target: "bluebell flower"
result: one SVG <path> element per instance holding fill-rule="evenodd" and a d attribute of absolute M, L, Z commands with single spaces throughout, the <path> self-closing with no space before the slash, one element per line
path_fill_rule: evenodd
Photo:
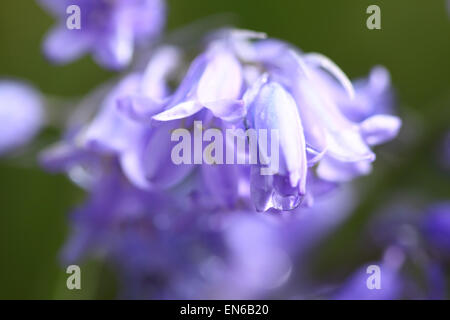
<path fill-rule="evenodd" d="M 267 175 L 262 175 L 260 171 L 260 165 L 252 169 L 252 197 L 257 209 L 261 211 L 266 211 L 272 207 L 283 210 L 289 210 L 298 206 L 301 199 L 306 193 L 306 184 L 307 166 L 305 138 L 296 103 L 290 93 L 278 83 L 269 81 L 261 86 L 257 95 L 249 104 L 250 126 L 258 130 L 277 130 L 280 148 L 280 159 L 279 168 L 271 168 L 274 173 Z M 273 143 L 270 139 L 269 146 Z M 269 167 L 273 166 L 270 162 Z"/>
<path fill-rule="evenodd" d="M 342 92 L 336 91 L 335 93 L 339 107 L 345 115 L 346 117 L 355 122 L 361 122 L 374 115 L 379 114 L 389 115 L 394 113 L 395 101 L 395 94 L 392 87 L 390 75 L 388 70 L 382 66 L 377 66 L 372 69 L 367 77 L 354 80 L 353 85 L 355 93 L 354 99 L 349 99 L 347 95 L 343 95 Z"/>
<path fill-rule="evenodd" d="M 244 103 L 241 98 L 244 87 L 243 73 L 241 65 L 237 58 L 229 48 L 224 44 L 220 42 L 214 42 L 206 52 L 195 59 L 182 82 L 166 107 L 164 112 L 154 116 L 153 119 L 160 121 L 168 121 L 178 119 L 182 119 L 194 115 L 204 108 L 210 110 L 214 116 L 227 121 L 233 121 L 242 118 L 245 114 Z"/>
<path fill-rule="evenodd" d="M 408 199 L 408 203 L 397 202 L 392 206 L 384 210 L 382 214 L 377 215 L 375 222 L 371 224 L 371 238 L 376 245 L 382 248 L 395 248 L 395 252 L 398 256 L 402 255 L 403 266 L 397 270 L 402 279 L 404 291 L 398 298 L 429 299 L 444 299 L 446 288 L 444 267 L 447 263 L 450 231 L 448 221 L 449 203 L 437 203 L 429 206 L 425 209 L 416 209 Z M 421 282 L 417 281 L 418 273 L 425 280 Z M 411 275 L 410 269 L 414 268 L 415 274 Z"/>
<path fill-rule="evenodd" d="M 427 240 L 432 247 L 438 250 L 442 254 L 447 256 L 450 252 L 450 203 L 443 202 L 445 203 L 438 203 L 429 207 L 426 212 L 421 223 L 421 228 Z"/>
<path fill-rule="evenodd" d="M 364 266 L 354 273 L 338 291 L 336 295 L 333 298 L 337 300 L 393 300 L 401 298 L 402 290 L 402 283 L 401 276 L 396 269 L 388 265 L 377 262 L 373 264 L 380 268 L 380 287 L 378 288 L 368 286 L 368 280 L 371 275 L 372 274 L 367 272 L 369 265 Z"/>
<path fill-rule="evenodd" d="M 24 145 L 32 140 L 44 123 L 44 100 L 40 93 L 27 84 L 17 81 L 2 79 L 0 83 L 0 155 Z"/>
<path fill-rule="evenodd" d="M 375 157 L 370 147 L 394 138 L 400 126 L 400 120 L 384 111 L 383 106 L 392 103 L 385 97 L 390 88 L 387 73 L 379 72 L 354 87 L 341 70 L 328 59 L 318 54 L 306 54 L 279 40 L 261 40 L 261 34 L 244 31 L 227 31 L 214 38 L 187 69 L 186 74 L 174 89 L 169 85 L 184 70 L 184 61 L 179 49 L 167 46 L 155 50 L 146 68 L 126 75 L 116 84 L 102 88 L 83 101 L 71 120 L 63 141 L 43 154 L 42 161 L 50 170 L 67 172 L 72 180 L 86 189 L 89 194 L 88 201 L 74 212 L 72 218 L 73 231 L 62 256 L 67 264 L 93 253 L 100 253 L 117 268 L 124 287 L 124 297 L 147 298 L 246 298 L 262 297 L 289 280 L 296 255 L 303 254 L 328 231 L 338 225 L 347 215 L 352 199 L 344 197 L 328 206 L 322 206 L 318 196 L 333 191 L 340 182 L 351 179 L 365 172 Z M 203 123 L 202 130 L 213 129 L 222 133 L 228 129 L 276 132 L 275 136 L 256 136 L 259 162 L 233 163 L 174 163 L 172 133 L 177 129 L 183 129 L 189 134 L 197 129 L 198 123 Z M 270 150 L 270 156 L 278 152 L 279 161 L 262 152 L 267 145 L 275 145 L 277 150 Z M 253 157 L 249 147 L 235 158 L 249 160 Z M 216 143 L 226 148 L 234 148 L 234 143 L 225 139 Z M 277 210 L 279 215 L 255 215 L 259 211 Z"/>
<path fill-rule="evenodd" d="M 41 5 L 59 20 L 57 25 L 48 35 L 44 44 L 44 52 L 49 59 L 55 63 L 62 64 L 70 62 L 89 52 L 93 54 L 94 59 L 102 66 L 113 69 L 117 69 L 127 66 L 132 58 L 135 45 L 151 40 L 158 36 L 161 32 L 165 22 L 165 0 L 121 0 L 117 1 L 101 0 L 37 0 Z M 79 29 L 69 29 L 66 24 L 66 20 L 70 17 L 66 10 L 72 5 L 77 5 L 80 9 L 81 24 Z"/>
<path fill-rule="evenodd" d="M 310 165 L 318 164 L 317 173 L 319 178 L 333 182 L 341 182 L 350 180 L 360 175 L 369 173 L 375 157 L 374 153 L 370 150 L 370 146 L 385 142 L 393 138 L 398 132 L 401 122 L 398 118 L 387 114 L 380 114 L 373 106 L 377 100 L 383 101 L 387 85 L 377 82 L 384 90 L 368 90 L 362 91 L 358 85 L 356 93 L 352 85 L 339 68 L 327 58 L 319 54 L 300 54 L 293 51 L 289 47 L 278 42 L 266 43 L 260 51 L 266 52 L 261 58 L 280 81 L 284 83 L 295 99 L 303 125 L 307 151 L 311 158 Z M 365 113 L 365 118 L 353 121 L 347 116 L 352 113 Z M 362 96 L 365 100 L 374 101 L 368 112 L 364 103 L 360 102 Z M 387 108 L 382 104 L 378 104 L 376 108 Z"/>
<path fill-rule="evenodd" d="M 170 187 L 180 182 L 190 171 L 190 166 L 176 166 L 171 160 L 171 151 L 174 145 L 170 140 L 170 135 L 173 129 L 180 127 L 181 123 L 173 121 L 157 126 L 150 125 L 136 118 L 158 113 L 164 107 L 164 100 L 169 93 L 167 82 L 169 75 L 177 64 L 178 58 L 178 51 L 172 47 L 163 47 L 156 50 L 145 71 L 130 74 L 125 77 L 102 98 L 87 102 L 88 108 L 99 109 L 92 119 L 85 119 L 84 123 L 71 130 L 66 140 L 58 144 L 44 153 L 42 158 L 44 163 L 48 168 L 57 170 L 63 169 L 67 170 L 82 159 L 86 160 L 96 167 L 104 158 L 111 158 L 117 160 L 125 176 L 138 188 L 145 189 Z M 91 172 L 99 172 L 97 167 L 96 169 Z"/>
<path fill-rule="evenodd" d="M 251 181 L 251 197 L 257 209 L 263 211 L 271 209 L 290 210 L 312 199 L 312 192 L 308 192 L 307 185 L 320 184 L 325 186 L 316 188 L 325 190 L 327 185 L 348 181 L 358 176 L 369 173 L 376 156 L 369 147 L 388 141 L 397 135 L 402 121 L 390 114 L 392 105 L 389 74 L 381 67 L 373 70 L 368 80 L 357 81 L 354 87 L 341 70 L 329 59 L 319 54 L 305 54 L 286 43 L 276 40 L 258 40 L 253 43 L 253 38 L 260 38 L 260 34 L 243 31 L 231 31 L 223 33 L 209 45 L 206 51 L 195 60 L 182 83 L 163 111 L 152 118 L 158 121 L 171 121 L 197 115 L 204 109 L 223 121 L 243 123 L 246 129 L 276 130 L 279 135 L 280 168 L 270 165 L 268 169 L 274 170 L 273 175 L 262 175 L 258 172 L 263 161 L 259 160 L 258 166 L 252 168 Z M 307 183 L 308 176 L 314 183 Z M 260 151 L 262 140 L 258 139 Z"/>

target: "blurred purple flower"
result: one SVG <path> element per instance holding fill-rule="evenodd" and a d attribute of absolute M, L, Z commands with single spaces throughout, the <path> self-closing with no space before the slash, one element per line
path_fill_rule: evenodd
<path fill-rule="evenodd" d="M 142 117 L 140 106 L 145 103 L 145 114 L 150 115 L 162 110 L 164 100 L 169 93 L 167 85 L 168 77 L 178 62 L 178 51 L 172 47 L 162 47 L 156 50 L 144 72 L 138 72 L 126 76 L 102 98 L 88 103 L 87 107 L 96 110 L 100 106 L 98 113 L 94 115 L 94 119 L 85 119 L 83 123 L 74 129 L 67 130 L 71 133 L 66 140 L 43 153 L 42 158 L 43 163 L 47 168 L 55 170 L 66 170 L 71 167 L 78 165 L 80 161 L 88 161 L 92 164 L 96 165 L 104 159 L 112 158 L 118 162 L 123 173 L 135 186 L 142 189 L 161 188 L 169 187 L 179 182 L 189 172 L 190 168 L 174 165 L 170 158 L 172 145 L 170 141 L 170 132 L 181 125 L 176 122 L 171 122 L 157 126 L 136 120 L 137 114 Z M 99 168 L 95 168 L 92 172 L 99 172 Z"/>
<path fill-rule="evenodd" d="M 183 196 L 183 190 L 168 190 L 163 192 L 143 191 L 135 188 L 120 177 L 119 165 L 111 164 L 109 173 L 103 176 L 92 189 L 89 200 L 72 214 L 72 234 L 63 252 L 63 263 L 74 263 L 90 255 L 99 254 L 106 258 L 117 271 L 122 286 L 121 297 L 145 299 L 245 299 L 265 297 L 289 282 L 296 257 L 318 242 L 327 233 L 345 219 L 349 212 L 349 198 L 338 195 L 322 202 L 316 210 L 312 208 L 298 215 L 257 215 L 251 211 L 216 211 L 203 207 L 192 197 Z M 336 206 L 342 202 L 342 206 L 336 212 Z"/>
<path fill-rule="evenodd" d="M 397 271 L 385 265 L 373 264 L 379 266 L 380 270 L 380 281 L 381 285 L 379 289 L 375 288 L 370 289 L 367 283 L 368 279 L 371 275 L 367 271 L 368 266 L 366 266 L 357 271 L 339 290 L 334 299 L 339 300 L 392 300 L 400 298 L 401 290 L 401 283 Z"/>
<path fill-rule="evenodd" d="M 368 264 L 353 274 L 350 278 L 338 291 L 334 298 L 338 300 L 389 300 L 400 299 L 404 286 L 404 281 L 399 271 L 403 264 L 405 259 L 404 252 L 399 248 L 392 246 L 386 250 L 382 261 L 372 264 Z"/>
<path fill-rule="evenodd" d="M 44 120 L 43 98 L 35 89 L 24 83 L 10 80 L 0 80 L 0 154 L 3 154 L 27 143 L 35 136 L 43 124 Z"/>
<path fill-rule="evenodd" d="M 396 252 L 403 252 L 406 267 L 400 270 L 406 290 L 404 297 L 419 299 L 441 299 L 445 298 L 446 285 L 444 267 L 448 258 L 450 243 L 450 203 L 437 203 L 430 206 L 425 210 L 418 210 L 408 197 L 406 203 L 398 201 L 379 214 L 371 226 L 371 238 L 379 248 L 396 248 Z M 422 282 L 417 281 L 418 271 L 426 281 Z M 411 264 L 416 272 L 412 275 L 410 274 Z"/>
<path fill-rule="evenodd" d="M 446 295 L 446 276 L 445 271 L 439 263 L 433 262 L 428 265 L 426 272 L 427 274 L 428 289 L 427 298 L 434 300 L 441 300 L 445 299 Z"/>
<path fill-rule="evenodd" d="M 421 226 L 425 236 L 429 243 L 440 252 L 444 254 L 450 254 L 450 203 L 439 203 L 429 207 L 423 218 Z"/>
<path fill-rule="evenodd" d="M 44 52 L 51 61 L 62 64 L 70 62 L 91 51 L 95 60 L 102 66 L 113 69 L 119 69 L 129 64 L 132 58 L 135 45 L 154 38 L 160 34 L 165 22 L 165 0 L 119 0 L 115 1 L 103 0 L 38 0 L 39 3 L 59 20 L 58 24 L 49 34 L 44 44 Z M 77 5 L 81 11 L 81 29 L 68 29 L 66 21 L 70 15 L 65 11 L 72 5 Z"/>

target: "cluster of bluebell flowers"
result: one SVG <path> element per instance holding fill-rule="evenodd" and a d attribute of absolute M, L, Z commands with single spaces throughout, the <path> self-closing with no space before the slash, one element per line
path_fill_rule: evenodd
<path fill-rule="evenodd" d="M 315 226 L 314 218 L 304 219 L 303 213 L 328 216 L 332 209 L 314 211 L 316 199 L 359 176 L 370 173 L 375 156 L 371 148 L 395 138 L 401 126 L 401 120 L 392 113 L 393 97 L 388 70 L 379 66 L 374 68 L 367 78 L 351 82 L 340 68 L 328 58 L 318 53 L 305 53 L 290 44 L 253 31 L 228 29 L 210 33 L 202 52 L 190 63 L 182 48 L 172 44 L 153 46 L 151 56 L 144 68 L 136 68 L 122 76 L 117 83 L 103 86 L 84 99 L 70 118 L 63 139 L 41 154 L 41 162 L 50 171 L 67 173 L 72 181 L 87 191 L 89 199 L 72 214 L 72 235 L 63 252 L 63 261 L 73 263 L 90 254 L 102 255 L 118 269 L 126 297 L 145 298 L 245 298 L 264 297 L 268 290 L 282 286 L 291 275 L 293 262 L 298 254 L 299 241 L 309 242 L 320 237 L 311 235 L 306 240 L 300 237 L 311 225 L 317 234 L 328 228 Z M 128 65 L 138 44 L 159 37 L 165 18 L 165 6 L 162 0 L 81 0 L 77 1 L 39 0 L 45 7 L 60 20 L 44 42 L 44 53 L 55 63 L 66 63 L 90 51 L 98 63 L 108 68 L 118 69 Z M 216 164 L 176 164 L 171 157 L 176 143 L 172 138 L 173 131 L 182 128 L 192 132 L 199 121 L 205 129 L 277 130 L 279 165 L 272 174 L 261 175 L 261 167 L 272 163 Z M 82 14 L 81 30 L 68 30 L 65 25 L 66 7 L 73 2 L 79 6 Z M 235 148 L 235 141 L 222 141 L 226 148 Z M 263 147 L 259 136 L 256 146 Z M 237 156 L 248 157 L 246 152 Z"/>

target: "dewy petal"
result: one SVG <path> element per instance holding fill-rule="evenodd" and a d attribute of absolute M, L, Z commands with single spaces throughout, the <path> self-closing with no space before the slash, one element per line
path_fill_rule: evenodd
<path fill-rule="evenodd" d="M 292 210 L 299 206 L 303 200 L 303 196 L 297 192 L 289 195 L 287 194 L 281 195 L 275 188 L 275 175 L 261 175 L 261 165 L 251 165 L 250 192 L 252 202 L 255 206 L 255 209 L 259 212 L 264 212 L 270 209 L 283 210 Z M 287 183 L 288 186 L 291 183 Z"/>
<path fill-rule="evenodd" d="M 209 61 L 199 82 L 197 90 L 197 95 L 200 102 L 203 103 L 222 100 L 233 100 L 238 99 L 241 93 L 243 82 L 243 75 L 241 66 L 238 60 L 229 52 L 214 52 L 210 61 Z"/>
<path fill-rule="evenodd" d="M 260 171 L 260 166 L 255 165 L 251 167 L 250 189 L 251 195 L 251 199 L 255 207 L 258 212 L 264 212 L 268 210 L 274 206 L 272 200 L 274 192 L 273 183 L 273 176 L 269 175 L 263 176 Z"/>
<path fill-rule="evenodd" d="M 360 127 L 362 135 L 366 141 L 370 145 L 376 145 L 384 143 L 396 137 L 401 127 L 401 121 L 398 117 L 389 115 L 376 115 L 367 119 L 361 123 Z"/>
<path fill-rule="evenodd" d="M 45 40 L 43 49 L 46 56 L 54 63 L 62 64 L 70 62 L 78 58 L 87 52 L 91 44 L 91 38 L 82 30 L 68 30 L 65 25 L 61 25 L 50 31 Z"/>
<path fill-rule="evenodd" d="M 187 101 L 179 104 L 173 107 L 154 116 L 153 115 L 153 119 L 159 121 L 168 121 L 181 119 L 186 118 L 193 115 L 203 109 L 202 105 L 196 101 Z"/>
<path fill-rule="evenodd" d="M 301 194 L 305 194 L 306 182 L 307 164 L 306 155 L 306 146 L 304 137 L 302 124 L 295 101 L 289 93 L 280 85 L 274 82 L 268 82 L 261 90 L 252 107 L 253 109 L 254 123 L 257 130 L 263 129 L 268 130 L 267 135 L 270 138 L 272 129 L 278 130 L 280 146 L 280 168 L 284 165 L 290 178 L 290 182 L 293 187 L 298 185 Z M 272 143 L 269 138 L 268 147 Z"/>

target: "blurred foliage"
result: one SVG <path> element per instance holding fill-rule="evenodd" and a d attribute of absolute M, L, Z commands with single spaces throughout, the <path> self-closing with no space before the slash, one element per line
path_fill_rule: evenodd
<path fill-rule="evenodd" d="M 346 275 L 360 263 L 377 257 L 377 252 L 368 251 L 360 242 L 364 226 L 371 214 L 401 190 L 409 190 L 429 200 L 448 198 L 450 193 L 449 179 L 436 169 L 435 157 L 439 139 L 446 128 L 450 128 L 450 20 L 443 0 L 426 1 L 328 0 L 279 0 L 275 1 L 245 0 L 210 1 L 206 0 L 171 0 L 169 4 L 168 29 L 173 30 L 202 18 L 221 13 L 231 13 L 239 27 L 261 31 L 296 44 L 303 50 L 321 52 L 333 59 L 351 78 L 364 76 L 374 64 L 382 64 L 390 70 L 399 101 L 399 111 L 405 122 L 404 132 L 395 145 L 380 148 L 380 156 L 372 176 L 360 179 L 357 183 L 361 190 L 361 203 L 350 220 L 323 243 L 315 258 L 318 274 L 325 276 L 331 267 Z M 115 284 L 111 272 L 95 261 L 83 266 L 83 291 L 76 293 L 65 290 L 65 270 L 58 264 L 58 255 L 68 231 L 67 222 L 68 212 L 82 201 L 83 194 L 64 177 L 45 173 L 37 166 L 35 149 L 33 154 L 14 155 L 0 161 L 0 298 L 56 298 L 65 299 L 113 297 Z M 115 74 L 100 69 L 88 56 L 65 67 L 52 66 L 44 59 L 40 51 L 43 38 L 53 23 L 52 18 L 31 0 L 2 0 L 0 6 L 0 77 L 12 77 L 29 80 L 46 94 L 71 97 L 82 96 Z M 382 30 L 368 30 L 365 25 L 367 17 L 366 9 L 371 3 L 381 6 Z M 43 132 L 39 141 L 52 142 L 57 140 L 57 132 Z"/>

